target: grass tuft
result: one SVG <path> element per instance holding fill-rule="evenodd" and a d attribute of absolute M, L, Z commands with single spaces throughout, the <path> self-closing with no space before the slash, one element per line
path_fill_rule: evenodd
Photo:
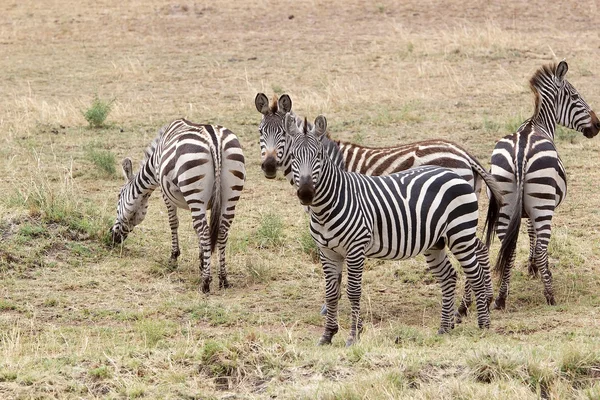
<path fill-rule="evenodd" d="M 283 223 L 281 218 L 279 215 L 272 213 L 269 213 L 262 215 L 261 220 L 254 239 L 256 246 L 261 249 L 274 248 L 282 246 L 285 240 L 283 229 Z"/>
<path fill-rule="evenodd" d="M 101 172 L 107 176 L 112 177 L 116 175 L 116 167 L 115 169 L 116 162 L 115 155 L 110 150 L 106 150 L 98 149 L 96 144 L 92 144 L 88 145 L 86 149 L 86 158 L 94 164 Z"/>
<path fill-rule="evenodd" d="M 114 103 L 114 99 L 109 101 L 102 100 L 96 95 L 93 100 L 91 106 L 82 114 L 88 123 L 90 128 L 100 128 L 105 126 L 105 121 L 112 108 L 112 104 Z"/>

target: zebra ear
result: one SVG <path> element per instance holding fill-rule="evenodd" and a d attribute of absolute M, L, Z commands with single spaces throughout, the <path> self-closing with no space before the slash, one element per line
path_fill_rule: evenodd
<path fill-rule="evenodd" d="M 265 115 L 268 113 L 269 109 L 269 101 L 267 97 L 264 93 L 258 93 L 255 98 L 255 104 L 256 108 L 261 114 Z"/>
<path fill-rule="evenodd" d="M 122 165 L 123 174 L 127 182 L 133 179 L 133 175 L 132 160 L 128 157 L 124 159 L 123 158 Z"/>
<path fill-rule="evenodd" d="M 327 122 L 326 118 L 322 115 L 319 115 L 315 120 L 314 124 L 315 132 L 318 138 L 320 139 L 325 136 L 326 136 L 327 126 Z"/>
<path fill-rule="evenodd" d="M 558 82 L 562 82 L 568 70 L 568 64 L 563 60 L 557 66 L 555 75 Z"/>
<path fill-rule="evenodd" d="M 299 131 L 296 120 L 296 116 L 293 113 L 289 112 L 285 114 L 284 121 L 284 131 L 289 135 L 296 135 Z"/>
<path fill-rule="evenodd" d="M 278 106 L 279 110 L 286 113 L 290 112 L 292 107 L 292 103 L 291 98 L 286 94 L 282 94 L 278 101 Z"/>

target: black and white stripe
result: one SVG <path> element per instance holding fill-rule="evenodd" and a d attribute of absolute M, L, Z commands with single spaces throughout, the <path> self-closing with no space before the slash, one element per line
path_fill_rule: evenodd
<path fill-rule="evenodd" d="M 536 276 L 539 270 L 544 286 L 544 294 L 548 304 L 555 304 L 551 273 L 548 266 L 547 249 L 551 234 L 551 224 L 555 209 L 565 198 L 567 187 L 565 169 L 558 155 L 554 142 L 556 123 L 580 131 L 588 138 L 594 137 L 600 129 L 600 122 L 595 114 L 574 88 L 565 78 L 568 68 L 567 63 L 563 61 L 556 65 L 547 65 L 539 69 L 530 80 L 530 85 L 535 97 L 535 111 L 533 116 L 522 124 L 516 133 L 507 136 L 498 141 L 493 152 L 491 162 L 491 171 L 503 190 L 505 203 L 500 210 L 497 233 L 502 242 L 501 249 L 495 269 L 501 274 L 501 283 L 498 296 L 494 304 L 495 308 L 503 309 L 508 295 L 511 270 L 515 257 L 516 245 L 522 218 L 528 218 L 528 230 L 530 245 L 528 268 L 531 274 Z M 487 238 L 488 242 L 494 230 L 488 228 Z"/>
<path fill-rule="evenodd" d="M 209 292 L 211 279 L 210 260 L 212 251 L 218 246 L 220 264 L 219 275 L 219 287 L 228 287 L 225 259 L 225 249 L 230 227 L 235 214 L 235 207 L 245 183 L 245 167 L 243 154 L 238 138 L 229 130 L 219 125 L 203 125 L 195 124 L 184 119 L 179 119 L 162 128 L 157 137 L 146 150 L 145 158 L 139 171 L 134 176 L 130 158 L 123 161 L 123 169 L 127 182 L 120 192 L 117 208 L 117 218 L 111 230 L 114 243 L 121 243 L 134 228 L 144 220 L 148 205 L 148 199 L 154 190 L 160 186 L 163 199 L 167 207 L 172 237 L 171 259 L 175 262 L 180 253 L 177 231 L 179 223 L 177 215 L 177 208 L 190 209 L 194 228 L 198 234 L 200 247 L 200 268 L 203 282 L 201 291 Z M 211 209 L 210 225 L 207 216 L 207 209 Z"/>
<path fill-rule="evenodd" d="M 385 259 L 407 259 L 423 253 L 431 272 L 436 276 L 442 287 L 442 314 L 440 332 L 447 332 L 455 326 L 453 319 L 456 273 L 446 254 L 446 246 L 460 263 L 475 295 L 479 327 L 489 327 L 490 322 L 488 305 L 491 300 L 486 285 L 488 270 L 481 265 L 478 254 L 479 242 L 476 236 L 478 214 L 477 199 L 470 184 L 450 169 L 431 166 L 416 168 L 387 176 L 373 177 L 345 171 L 333 164 L 322 142 L 326 134 L 326 119 L 320 115 L 311 129 L 304 123 L 303 132 L 299 130 L 294 117 L 290 115 L 285 120 L 286 136 L 292 159 L 292 173 L 300 202 L 309 208 L 311 234 L 319 249 L 326 281 L 327 314 L 325 328 L 320 344 L 328 344 L 338 329 L 337 311 L 343 265 L 346 260 L 348 275 L 347 293 L 352 308 L 352 324 L 347 344 L 352 344 L 358 337 L 363 325 L 359 316 L 363 265 L 366 257 Z"/>

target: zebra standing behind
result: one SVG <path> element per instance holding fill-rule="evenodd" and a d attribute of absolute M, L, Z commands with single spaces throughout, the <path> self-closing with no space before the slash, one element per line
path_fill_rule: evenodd
<path fill-rule="evenodd" d="M 327 317 L 324 332 L 318 344 L 329 344 L 338 330 L 337 311 L 340 288 L 339 278 L 346 260 L 348 275 L 347 294 L 351 304 L 352 323 L 347 345 L 351 345 L 357 340 L 361 330 L 360 303 L 363 266 L 366 257 L 385 259 L 405 259 L 424 254 L 430 271 L 436 276 L 442 288 L 442 314 L 439 332 L 444 333 L 455 327 L 453 319 L 456 273 L 446 253 L 447 246 L 461 265 L 475 296 L 479 327 L 490 327 L 489 300 L 485 287 L 486 271 L 479 262 L 477 253 L 478 241 L 476 234 L 478 215 L 477 199 L 470 184 L 454 172 L 446 168 L 429 166 L 417 168 L 386 176 L 372 177 L 344 171 L 332 162 L 321 141 L 326 137 L 326 118 L 318 116 L 311 130 L 306 122 L 301 133 L 293 116 L 288 114 L 285 119 L 286 136 L 292 157 L 291 169 L 300 202 L 309 208 L 311 234 L 319 249 L 326 282 Z"/>
<path fill-rule="evenodd" d="M 159 134 L 145 151 L 145 158 L 139 171 L 134 176 L 131 161 L 128 157 L 123 162 L 123 171 L 127 181 L 120 191 L 117 209 L 117 218 L 111 230 L 113 243 L 121 243 L 134 228 L 144 220 L 148 205 L 148 199 L 155 189 L 160 186 L 163 199 L 167 207 L 172 237 L 171 261 L 175 262 L 180 254 L 177 230 L 179 223 L 176 208 L 190 209 L 194 228 L 198 235 L 200 251 L 200 270 L 202 278 L 202 292 L 209 293 L 211 277 L 210 260 L 212 251 L 218 246 L 220 264 L 219 275 L 219 288 L 228 288 L 225 258 L 225 250 L 229 230 L 234 217 L 235 209 L 245 182 L 245 169 L 244 158 L 240 144 L 236 136 L 229 130 L 219 125 L 203 125 L 195 124 L 184 119 L 178 119 L 160 129 Z M 211 209 L 210 226 L 207 217 L 207 209 Z"/>
<path fill-rule="evenodd" d="M 530 85 L 535 97 L 535 108 L 534 115 L 523 123 L 516 133 L 507 136 L 498 141 L 493 152 L 491 162 L 491 172 L 496 178 L 505 194 L 505 203 L 500 211 L 497 233 L 502 243 L 495 269 L 501 274 L 501 283 L 498 296 L 493 307 L 504 310 L 506 299 L 508 295 L 511 270 L 514 261 L 519 230 L 522 218 L 528 218 L 528 232 L 530 243 L 528 267 L 530 273 L 535 276 L 539 270 L 544 286 L 544 294 L 548 304 L 555 305 L 555 300 L 552 285 L 552 277 L 548 264 L 547 249 L 551 234 L 551 222 L 556 207 L 563 201 L 567 190 L 565 170 L 557 152 L 554 142 L 555 127 L 557 123 L 583 133 L 585 137 L 591 138 L 597 135 L 600 129 L 600 121 L 576 90 L 565 78 L 568 68 L 567 63 L 563 61 L 556 65 L 546 65 L 539 69 L 530 80 Z M 487 238 L 488 242 L 494 230 L 488 228 Z"/>
<path fill-rule="evenodd" d="M 416 142 L 386 147 L 369 147 L 343 141 L 334 141 L 340 151 L 336 156 L 341 156 L 347 170 L 373 176 L 385 175 L 424 165 L 440 166 L 452 169 L 460 175 L 471 184 L 478 197 L 480 191 L 482 180 L 490 187 L 492 197 L 490 202 L 493 207 L 500 208 L 502 196 L 492 177 L 475 157 L 457 144 L 446 140 L 437 139 Z M 259 141 L 261 152 L 261 167 L 266 178 L 271 179 L 276 177 L 277 169 L 281 169 L 286 177 L 291 183 L 291 159 L 289 150 L 286 146 L 284 123 L 284 117 L 289 111 L 293 116 L 291 98 L 286 94 L 274 98 L 270 105 L 266 94 L 258 93 L 255 98 L 255 105 L 257 109 L 263 116 L 258 129 L 260 134 Z M 297 125 L 301 126 L 301 120 L 297 120 Z"/>

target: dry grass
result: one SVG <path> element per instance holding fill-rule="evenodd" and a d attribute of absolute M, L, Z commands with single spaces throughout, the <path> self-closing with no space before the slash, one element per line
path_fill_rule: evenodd
<path fill-rule="evenodd" d="M 342 347 L 348 324 L 349 304 L 341 301 L 341 330 L 332 347 L 316 348 L 323 321 L 318 314 L 325 283 L 305 241 L 306 217 L 285 180 L 266 181 L 260 172 L 257 126 L 260 119 L 252 101 L 257 92 L 291 94 L 296 112 L 313 118 L 321 112 L 327 116 L 334 136 L 370 144 L 387 144 L 442 137 L 462 143 L 487 165 L 495 141 L 532 113 L 533 101 L 526 84 L 531 73 L 543 63 L 568 58 L 570 80 L 592 106 L 599 107 L 597 34 L 592 19 L 597 12 L 596 3 L 504 3 L 446 1 L 441 12 L 439 2 L 273 2 L 262 0 L 249 4 L 234 1 L 182 3 L 63 0 L 50 4 L 31 1 L 0 4 L 1 93 L 0 205 L 0 397 L 5 398 L 347 398 L 453 399 L 458 398 L 598 398 L 600 394 L 599 311 L 600 259 L 600 213 L 595 202 L 600 186 L 596 169 L 600 143 L 572 132 L 560 131 L 557 144 L 569 177 L 569 196 L 556 215 L 551 252 L 558 306 L 544 306 L 541 282 L 529 280 L 523 267 L 516 268 L 507 312 L 493 312 L 491 330 L 479 332 L 472 317 L 448 336 L 436 336 L 441 292 L 420 259 L 403 262 L 367 262 L 363 297 L 366 331 L 360 343 L 349 350 Z M 183 115 L 197 122 L 223 124 L 238 134 L 246 153 L 248 176 L 227 249 L 232 289 L 200 295 L 197 242 L 187 213 L 181 212 L 181 256 L 176 270 L 168 265 L 170 244 L 166 210 L 159 196 L 152 196 L 148 216 L 121 248 L 107 248 L 102 239 L 113 217 L 121 178 L 100 173 L 88 156 L 90 145 L 137 161 L 161 124 Z M 82 114 L 96 96 L 114 100 L 109 127 L 90 130 Z M 524 234 L 519 243 L 518 264 L 526 264 L 527 242 Z"/>

